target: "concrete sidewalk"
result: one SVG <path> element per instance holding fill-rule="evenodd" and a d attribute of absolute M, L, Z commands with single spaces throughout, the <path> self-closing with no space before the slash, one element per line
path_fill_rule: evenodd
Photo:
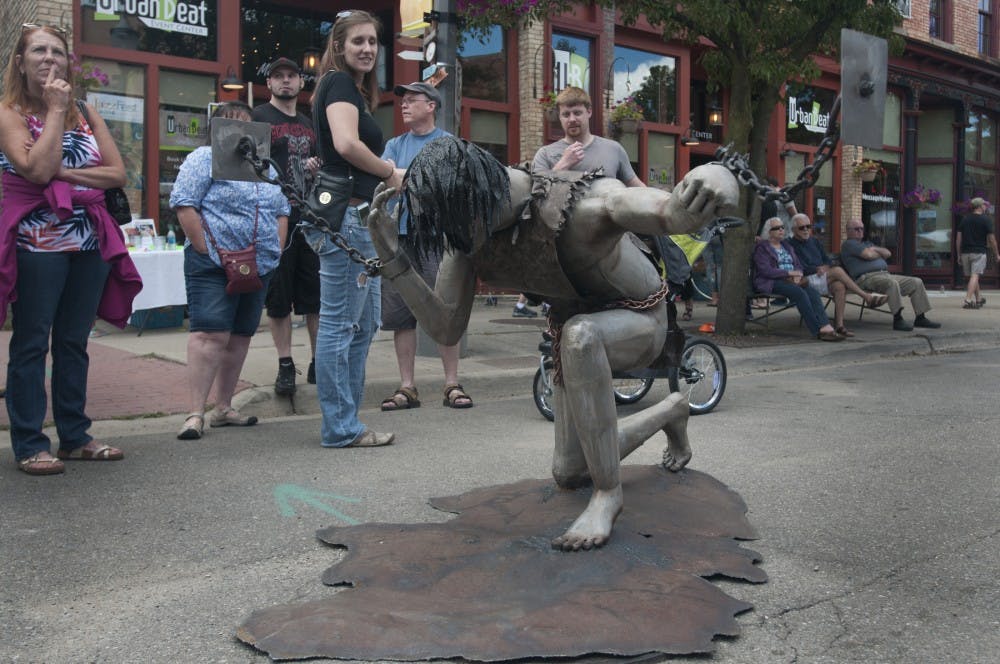
<path fill-rule="evenodd" d="M 987 305 L 979 310 L 962 310 L 963 291 L 931 292 L 932 310 L 928 317 L 943 324 L 942 329 L 893 332 L 888 315 L 870 311 L 859 321 L 857 308 L 849 307 L 847 323 L 857 336 L 840 343 L 822 343 L 809 339 L 794 308 L 772 317 L 769 332 L 759 325 L 747 324 L 752 338 L 722 343 L 730 373 L 762 372 L 774 367 L 819 367 L 893 355 L 961 351 L 1000 345 L 1000 294 L 986 292 Z M 90 345 L 91 361 L 87 411 L 94 420 L 132 419 L 173 416 L 187 412 L 186 347 L 188 336 L 185 328 L 138 331 L 131 327 L 120 331 L 100 321 Z M 460 380 L 475 401 L 530 393 L 533 375 L 538 366 L 537 346 L 545 319 L 512 318 L 513 297 L 500 297 L 498 306 L 487 306 L 482 296 L 475 303 L 466 337 L 466 351 L 460 365 Z M 306 384 L 305 373 L 310 357 L 306 330 L 300 326 L 293 331 L 293 356 L 302 373 L 294 400 L 276 396 L 272 390 L 278 364 L 265 318 L 251 344 L 235 405 L 262 418 L 319 413 L 315 386 Z M 368 359 L 364 409 L 376 407 L 399 383 L 391 333 L 379 332 Z M 440 361 L 436 356 L 417 358 L 417 382 L 425 408 L 440 408 L 443 379 Z M 692 332 L 701 324 L 714 321 L 716 310 L 697 301 L 693 320 L 683 325 Z M 6 411 L 0 408 L 0 425 L 7 426 Z M 2 332 L 0 342 L 9 341 L 9 332 Z M 907 303 L 905 314 L 911 316 Z"/>

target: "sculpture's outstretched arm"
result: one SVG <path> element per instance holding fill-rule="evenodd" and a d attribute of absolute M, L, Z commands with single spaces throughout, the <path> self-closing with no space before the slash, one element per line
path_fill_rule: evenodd
<path fill-rule="evenodd" d="M 474 300 L 476 276 L 472 263 L 466 256 L 456 252 L 446 252 L 442 257 L 434 291 L 413 268 L 398 243 L 398 220 L 396 215 L 387 211 L 385 205 L 395 193 L 394 189 L 380 185 L 376 192 L 368 219 L 368 225 L 376 252 L 383 262 L 382 277 L 391 280 L 425 331 L 440 345 L 453 345 L 459 341 L 467 326 Z"/>
<path fill-rule="evenodd" d="M 717 164 L 707 164 L 691 170 L 674 189 L 672 194 L 652 188 L 642 189 L 618 189 L 610 192 L 606 199 L 607 209 L 613 223 L 634 232 L 652 235 L 675 234 L 690 232 L 703 228 L 715 218 L 729 213 L 738 205 L 740 193 L 738 181 L 727 169 Z"/>

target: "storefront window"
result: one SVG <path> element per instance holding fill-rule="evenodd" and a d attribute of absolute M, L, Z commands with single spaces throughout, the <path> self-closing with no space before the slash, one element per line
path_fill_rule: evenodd
<path fill-rule="evenodd" d="M 626 97 L 631 97 L 643 110 L 644 118 L 649 121 L 667 124 L 677 124 L 677 78 L 675 58 L 650 52 L 616 45 L 614 49 L 615 58 L 612 68 L 612 104 L 616 104 Z"/>
<path fill-rule="evenodd" d="M 265 66 L 279 57 L 287 57 L 301 64 L 306 74 L 306 84 L 309 89 L 315 77 L 323 72 L 308 71 L 304 65 L 306 53 L 321 55 L 325 49 L 330 31 L 335 21 L 336 10 L 320 11 L 283 4 L 262 2 L 245 2 L 241 10 L 242 33 L 241 54 L 242 59 L 241 74 L 244 81 L 260 82 L 264 97 L 268 96 L 264 80 Z M 393 16 L 391 12 L 367 10 L 376 15 L 382 25 L 376 67 L 381 90 L 389 90 L 392 79 L 392 57 L 392 37 Z"/>
<path fill-rule="evenodd" d="M 788 84 L 786 100 L 787 120 L 786 141 L 790 143 L 818 146 L 822 140 L 829 126 L 831 112 L 836 96 L 834 91 L 815 87 Z"/>
<path fill-rule="evenodd" d="M 160 76 L 159 134 L 158 138 L 160 175 L 159 194 L 160 233 L 164 234 L 168 225 L 175 225 L 179 229 L 175 215 L 169 207 L 169 197 L 180 166 L 187 154 L 206 143 L 209 126 L 208 118 L 216 98 L 217 81 L 215 77 L 188 73 L 162 70 Z"/>
<path fill-rule="evenodd" d="M 953 200 L 953 190 L 952 186 L 953 168 L 951 164 L 937 164 L 933 165 L 919 165 L 917 169 L 917 180 L 923 187 L 936 189 L 941 192 L 941 202 L 934 206 L 916 210 L 916 230 L 915 245 L 916 267 L 936 269 L 948 268 L 952 265 L 951 256 L 951 245 L 952 216 L 949 207 L 949 202 Z"/>
<path fill-rule="evenodd" d="M 649 186 L 672 191 L 676 181 L 676 136 L 655 132 L 649 132 L 648 139 L 648 161 L 649 167 L 646 182 Z"/>
<path fill-rule="evenodd" d="M 821 168 L 818 174 L 817 179 L 812 189 L 812 210 L 804 207 L 796 207 L 810 216 L 813 226 L 813 233 L 823 244 L 827 252 L 839 252 L 839 247 L 833 247 L 833 236 L 830 226 L 830 221 L 832 217 L 832 205 L 834 198 L 834 174 L 839 166 L 835 158 Z"/>
<path fill-rule="evenodd" d="M 568 86 L 580 87 L 593 97 L 591 82 L 593 75 L 591 65 L 591 44 L 590 40 L 570 35 L 553 32 L 552 37 L 553 59 L 553 90 L 557 92 Z"/>
<path fill-rule="evenodd" d="M 965 180 L 963 184 L 961 195 L 961 200 L 967 201 L 976 196 L 982 197 L 991 202 L 998 200 L 996 192 L 997 181 L 996 170 L 967 165 L 965 172 Z"/>
<path fill-rule="evenodd" d="M 91 72 L 98 70 L 107 76 L 108 85 L 101 85 L 98 79 L 92 79 L 86 90 L 86 99 L 98 112 L 105 122 L 124 161 L 127 180 L 125 188 L 132 212 L 141 216 L 146 217 L 145 201 L 144 122 L 145 83 L 145 67 L 126 65 L 117 62 L 97 59 L 86 59 L 81 62 L 81 70 Z"/>
<path fill-rule="evenodd" d="M 461 83 L 462 87 L 461 93 L 463 97 L 499 102 L 506 102 L 508 98 L 507 67 L 507 54 L 505 46 L 505 32 L 500 28 L 494 25 L 481 40 L 466 33 L 462 35 L 459 41 L 458 59 L 462 69 Z"/>
<path fill-rule="evenodd" d="M 955 116 L 953 110 L 949 108 L 942 108 L 938 109 L 924 109 L 918 119 L 918 128 L 917 137 L 919 158 L 952 158 L 954 150 L 954 128 Z"/>
<path fill-rule="evenodd" d="M 898 218 L 898 211 L 900 207 L 900 183 L 901 173 L 899 163 L 900 153 L 866 149 L 865 158 L 879 162 L 881 166 L 873 182 L 862 182 L 862 217 L 867 230 L 867 236 L 874 242 L 892 251 L 890 262 L 897 262 L 899 255 L 899 242 L 900 234 Z"/>
<path fill-rule="evenodd" d="M 967 124 L 964 134 L 966 159 L 970 161 L 983 162 L 991 165 L 996 162 L 996 123 L 990 116 L 977 112 L 970 112 L 967 119 Z"/>
<path fill-rule="evenodd" d="M 901 147 L 901 100 L 898 94 L 889 92 L 886 96 L 883 121 L 883 142 L 886 146 Z"/>
<path fill-rule="evenodd" d="M 217 60 L 217 0 L 154 2 L 131 0 L 93 0 L 81 3 L 82 17 L 82 41 L 88 44 L 101 45 L 131 50 L 206 60 Z"/>
<path fill-rule="evenodd" d="M 476 109 L 471 109 L 470 114 L 470 124 L 469 131 L 470 141 L 487 151 L 495 157 L 502 163 L 508 163 L 508 135 L 507 131 L 508 119 L 506 114 Z"/>

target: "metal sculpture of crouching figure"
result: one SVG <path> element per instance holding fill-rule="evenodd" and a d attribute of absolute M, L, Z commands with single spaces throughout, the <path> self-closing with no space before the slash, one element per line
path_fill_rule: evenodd
<path fill-rule="evenodd" d="M 553 539 L 553 547 L 565 550 L 591 549 L 606 543 L 624 503 L 619 473 L 620 461 L 661 429 L 669 439 L 664 464 L 671 471 L 681 470 L 692 457 L 686 430 L 689 405 L 677 392 L 647 409 L 618 420 L 612 390 L 612 371 L 646 367 L 660 356 L 666 343 L 668 315 L 657 271 L 632 240 L 630 233 L 654 235 L 686 233 L 698 229 L 737 205 L 740 185 L 724 167 L 711 164 L 693 169 L 670 193 L 653 188 L 629 189 L 616 179 L 599 177 L 600 173 L 535 172 L 505 167 L 479 147 L 450 136 L 428 144 L 411 164 L 404 183 L 412 224 L 407 238 L 423 251 L 439 247 L 445 251 L 434 291 L 415 273 L 397 243 L 397 221 L 385 208 L 394 191 L 383 187 L 376 195 L 369 221 L 375 248 L 384 265 L 381 276 L 391 279 L 428 334 L 440 344 L 456 344 L 466 327 L 473 304 L 477 277 L 496 287 L 537 294 L 550 303 L 553 323 L 562 328 L 559 355 L 563 379 L 554 394 L 555 420 L 554 479 L 561 488 L 576 488 L 591 483 L 594 489 L 587 506 L 565 533 Z"/>

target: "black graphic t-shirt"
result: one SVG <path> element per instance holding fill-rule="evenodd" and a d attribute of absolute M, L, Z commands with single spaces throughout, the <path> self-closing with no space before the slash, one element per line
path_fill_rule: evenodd
<path fill-rule="evenodd" d="M 253 108 L 253 121 L 264 122 L 271 124 L 271 157 L 279 166 L 282 176 L 290 180 L 302 192 L 307 191 L 307 170 L 304 163 L 316 153 L 316 139 L 311 119 L 300 111 L 294 116 L 287 115 L 269 102 Z"/>

